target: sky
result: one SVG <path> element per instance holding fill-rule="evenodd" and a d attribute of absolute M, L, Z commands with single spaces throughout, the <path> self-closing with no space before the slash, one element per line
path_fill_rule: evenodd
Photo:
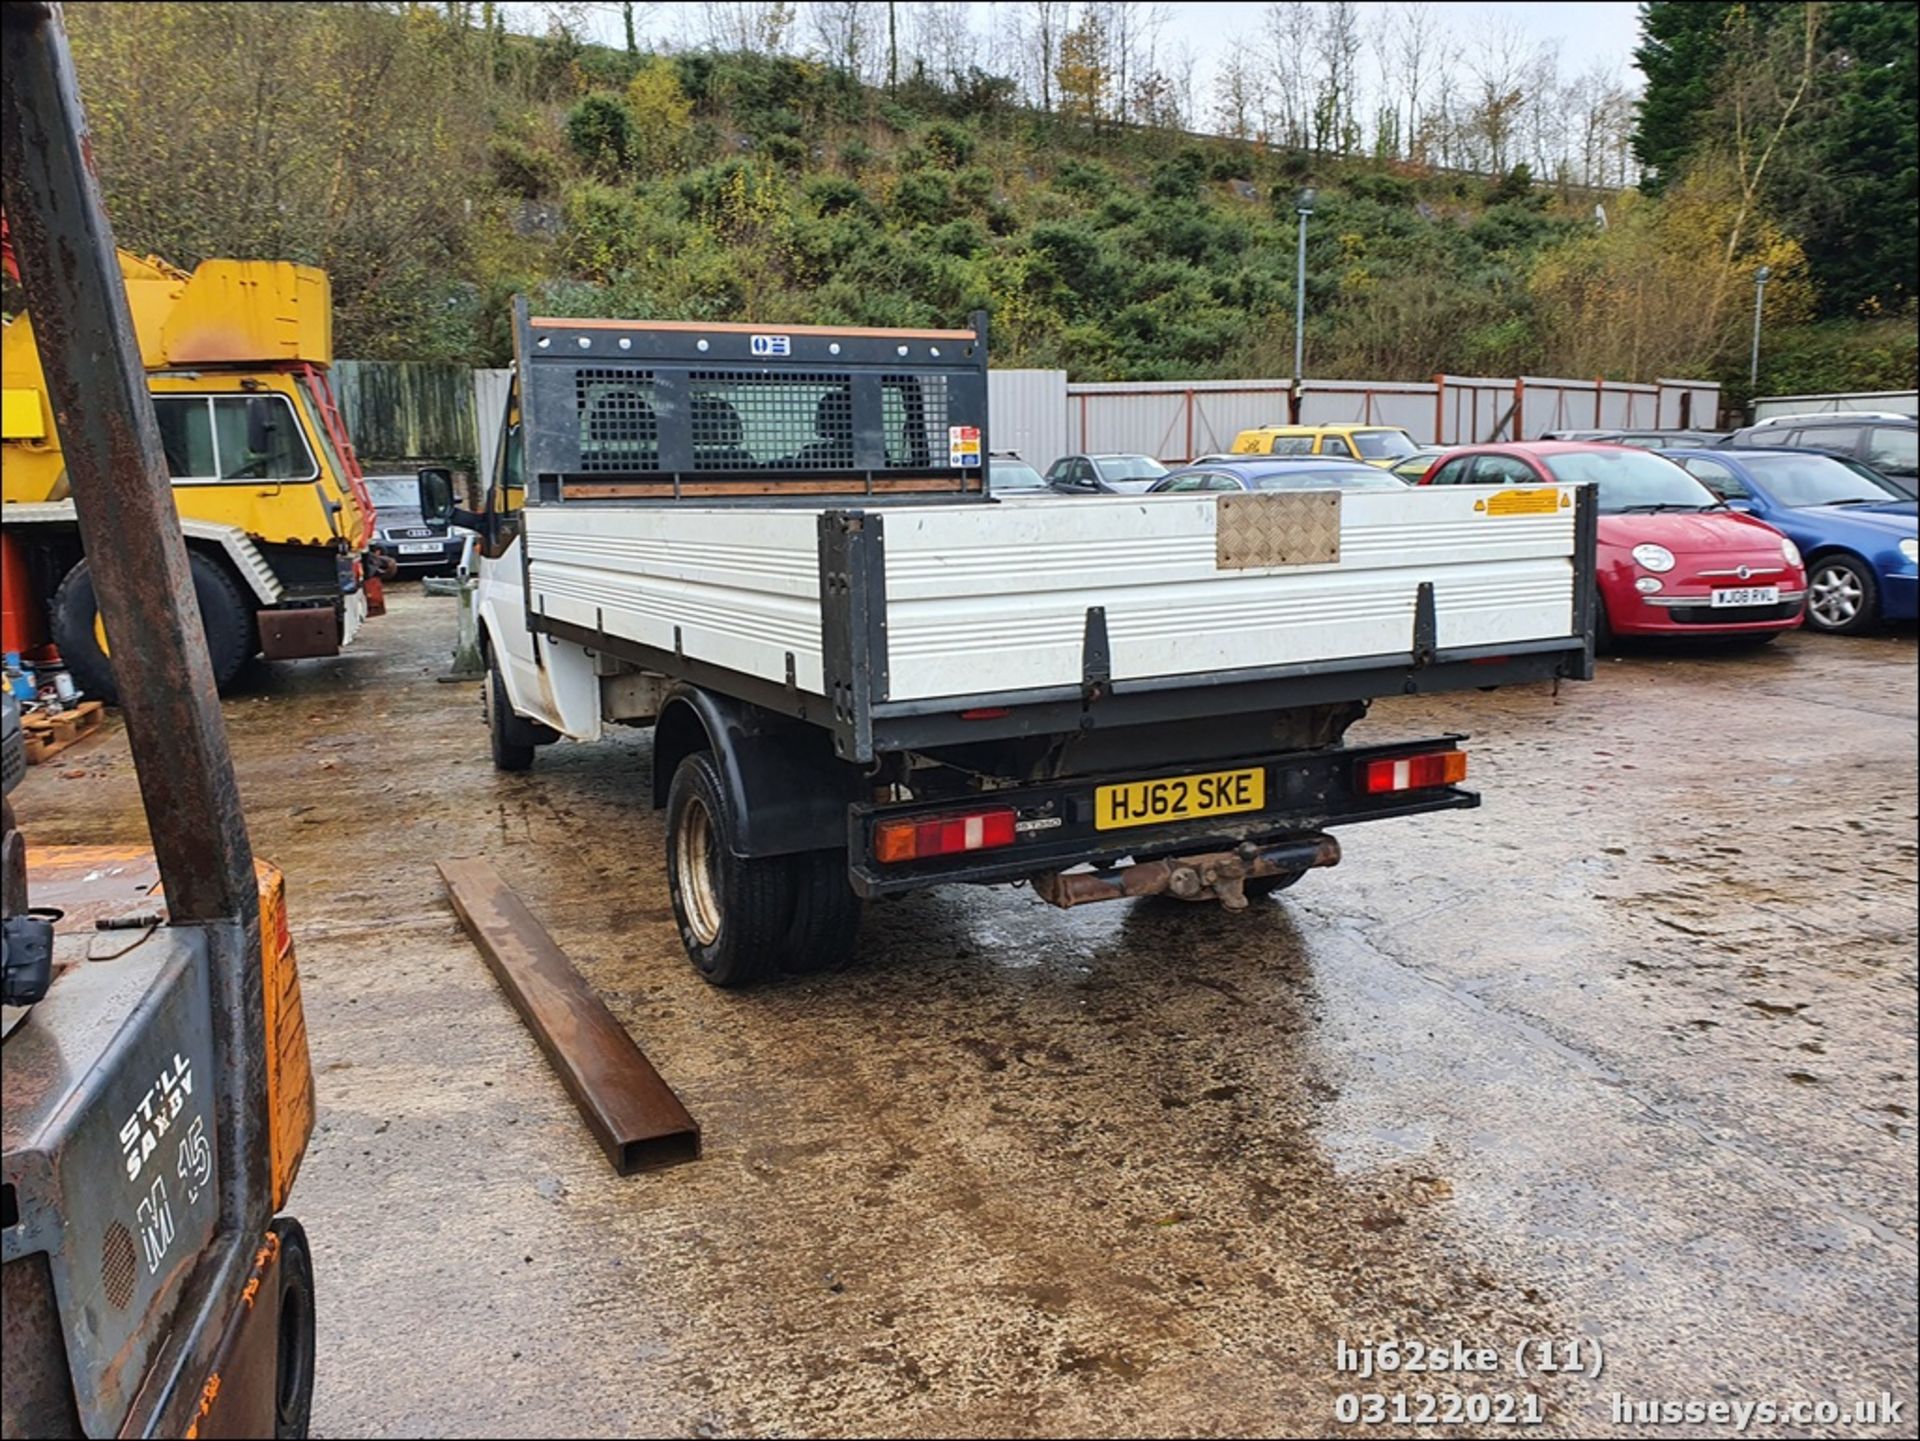
<path fill-rule="evenodd" d="M 1535 45 L 1558 46 L 1562 73 L 1568 76 L 1602 66 L 1624 81 L 1638 82 L 1631 55 L 1637 40 L 1637 5 L 1630 0 L 1583 4 L 1568 0 L 1529 0 L 1529 4 L 1501 0 L 1432 0 L 1430 8 L 1458 41 L 1466 42 L 1489 26 L 1510 26 Z M 1257 40 L 1264 6 L 1249 0 L 1166 0 L 1168 17 L 1161 44 L 1172 47 L 1184 41 L 1196 56 L 1196 89 L 1206 98 L 1216 63 L 1236 39 Z M 699 29 L 702 4 L 669 1 L 636 6 L 643 45 L 652 39 L 678 45 Z M 594 37 L 613 44 L 622 44 L 621 6 L 616 3 L 574 3 L 560 7 L 582 16 Z M 506 6 L 516 29 L 544 29 L 546 4 L 523 3 Z M 1363 27 L 1401 6 L 1381 0 L 1359 0 Z M 995 10 L 1019 8 L 982 2 L 972 5 L 977 30 L 984 34 L 992 25 Z"/>

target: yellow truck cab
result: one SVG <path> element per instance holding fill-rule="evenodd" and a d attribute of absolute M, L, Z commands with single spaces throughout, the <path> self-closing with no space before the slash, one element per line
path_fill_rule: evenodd
<path fill-rule="evenodd" d="M 1329 425 L 1272 425 L 1240 431 L 1230 449 L 1235 455 L 1316 455 L 1349 458 L 1388 468 L 1417 449 L 1406 430 L 1392 426 L 1352 424 Z"/>
<path fill-rule="evenodd" d="M 158 259 L 119 256 L 218 685 L 224 690 L 253 655 L 278 659 L 335 654 L 351 641 L 368 608 L 363 558 L 374 528 L 374 511 L 324 375 L 332 360 L 330 286 L 323 271 L 284 262 L 208 260 L 190 275 Z M 111 641 L 100 624 L 74 513 L 53 405 L 43 375 L 28 316 L 7 323 L 0 353 L 4 377 L 4 649 L 29 655 L 50 640 L 84 692 L 112 700 Z"/>

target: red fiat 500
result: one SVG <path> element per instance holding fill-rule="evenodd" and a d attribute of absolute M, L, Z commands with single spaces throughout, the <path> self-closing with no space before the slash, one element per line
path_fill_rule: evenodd
<path fill-rule="evenodd" d="M 1801 555 L 1792 541 L 1765 523 L 1732 511 L 1678 466 L 1647 451 L 1611 445 L 1540 442 L 1462 448 L 1438 458 L 1423 478 L 1421 484 L 1595 484 L 1598 516 L 1598 641 L 1603 648 L 1613 635 L 1740 637 L 1763 641 L 1801 624 L 1807 583 Z"/>

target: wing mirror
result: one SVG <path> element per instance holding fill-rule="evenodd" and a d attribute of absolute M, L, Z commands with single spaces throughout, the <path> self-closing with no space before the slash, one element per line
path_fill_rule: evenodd
<path fill-rule="evenodd" d="M 420 510 L 424 519 L 432 524 L 449 522 L 455 509 L 453 477 L 449 469 L 438 467 L 419 469 L 417 476 Z"/>

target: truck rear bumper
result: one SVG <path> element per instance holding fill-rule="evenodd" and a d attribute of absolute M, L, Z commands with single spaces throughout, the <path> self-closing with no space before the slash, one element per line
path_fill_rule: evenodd
<path fill-rule="evenodd" d="M 1222 861 L 1220 853 L 1245 859 L 1285 844 L 1305 843 L 1310 851 L 1333 826 L 1479 805 L 1479 795 L 1452 785 L 1377 794 L 1363 794 L 1355 777 L 1366 762 L 1458 749 L 1459 735 L 1415 741 L 1249 758 L 1208 765 L 1214 771 L 1260 768 L 1264 773 L 1265 806 L 1256 811 L 1116 829 L 1099 827 L 1098 791 L 1105 785 L 1148 779 L 1155 775 L 1103 776 L 992 791 L 940 801 L 918 801 L 849 807 L 849 881 L 858 895 L 876 897 L 945 884 L 989 884 L 1035 879 L 1088 863 L 1107 873 L 1121 861 Z M 1009 807 L 1017 814 L 1012 845 L 893 864 L 876 860 L 874 830 L 881 821 L 957 814 Z M 1170 777 L 1202 768 L 1190 765 L 1158 772 Z M 1311 864 L 1294 856 L 1274 871 Z M 1098 887 L 1129 883 L 1110 873 Z M 1080 878 L 1070 878 L 1069 890 L 1084 891 Z M 1337 847 L 1318 864 L 1337 861 Z M 1144 884 L 1151 878 L 1144 872 L 1131 883 Z M 1041 884 L 1058 888 L 1059 878 Z"/>

